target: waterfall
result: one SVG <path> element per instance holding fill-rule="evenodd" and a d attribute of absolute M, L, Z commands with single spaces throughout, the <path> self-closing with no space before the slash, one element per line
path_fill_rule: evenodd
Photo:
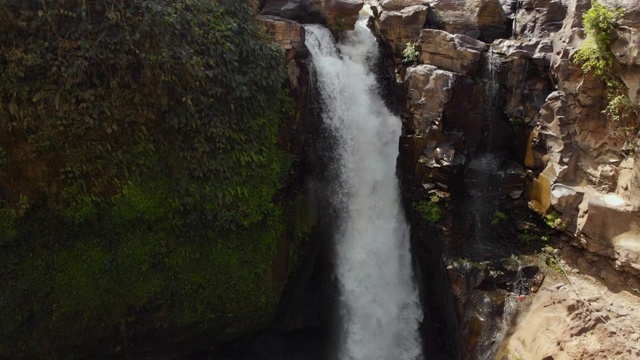
<path fill-rule="evenodd" d="M 329 31 L 319 25 L 306 25 L 306 44 L 311 53 L 323 108 L 323 120 L 334 136 L 337 159 L 334 194 L 335 204 L 339 211 L 339 226 L 336 237 L 337 275 L 340 286 L 340 309 L 343 326 L 338 357 L 343 360 L 413 360 L 422 358 L 418 329 L 422 314 L 412 273 L 409 244 L 409 228 L 400 205 L 399 187 L 395 172 L 401 126 L 401 120 L 389 112 L 380 96 L 371 65 L 377 56 L 378 46 L 375 38 L 366 27 L 366 18 L 361 17 L 354 31 L 349 32 L 341 44 L 336 45 Z"/>
<path fill-rule="evenodd" d="M 500 60 L 497 54 L 490 48 L 486 55 L 486 59 L 484 71 L 485 85 L 485 118 L 487 138 L 486 151 L 487 153 L 491 153 L 493 149 L 495 139 L 494 128 L 494 123 L 499 120 L 497 117 L 498 113 L 497 109 L 498 105 L 499 87 L 499 81 L 498 77 L 499 73 Z"/>

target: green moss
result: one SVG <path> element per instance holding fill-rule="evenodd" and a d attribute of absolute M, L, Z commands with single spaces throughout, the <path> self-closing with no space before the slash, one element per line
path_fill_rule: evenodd
<path fill-rule="evenodd" d="M 158 188 L 150 188 L 143 190 L 142 186 L 131 183 L 123 189 L 121 193 L 113 197 L 112 202 L 113 204 L 109 213 L 111 219 L 115 225 L 120 225 L 135 222 L 150 224 L 154 224 L 166 218 L 168 210 L 170 210 L 170 205 L 166 198 L 168 191 L 164 186 L 158 184 Z"/>
<path fill-rule="evenodd" d="M 313 199 L 299 194 L 295 199 L 295 209 L 293 213 L 294 218 L 293 221 L 294 233 L 297 238 L 302 238 L 308 236 L 317 224 L 318 218 L 318 211 L 317 206 L 313 201 Z"/>
<path fill-rule="evenodd" d="M 441 220 L 441 212 L 438 203 L 437 196 L 428 201 L 424 200 L 420 201 L 421 202 L 414 203 L 414 209 L 419 213 L 422 218 L 427 221 L 432 223 L 436 223 Z"/>
<path fill-rule="evenodd" d="M 51 234 L 35 228 L 23 235 L 31 240 L 23 244 L 27 248 L 17 248 L 0 256 L 0 277 L 7 286 L 0 301 L 11 299 L 0 310 L 0 334 L 6 335 L 0 343 L 0 354 L 11 357 L 32 354 L 33 349 L 48 347 L 52 353 L 59 353 L 65 349 L 75 349 L 80 353 L 98 345 L 103 339 L 119 339 L 112 345 L 126 348 L 126 339 L 133 334 L 142 334 L 154 328 L 185 329 L 194 327 L 221 337 L 250 331 L 266 324 L 272 319 L 284 284 L 275 280 L 272 271 L 279 242 L 287 230 L 287 218 L 279 207 L 259 221 L 230 232 L 220 232 L 213 228 L 201 228 L 186 238 L 180 236 L 181 226 L 166 219 L 179 216 L 181 210 L 165 199 L 169 197 L 165 185 L 149 183 L 143 186 L 130 183 L 123 192 L 113 197 L 108 206 L 92 219 L 77 223 L 68 223 L 62 217 L 58 225 L 42 222 L 42 227 L 61 230 L 70 238 L 64 243 L 50 247 Z M 65 217 L 78 218 L 79 214 L 65 213 Z M 49 335 L 55 329 L 57 335 Z"/>
<path fill-rule="evenodd" d="M 505 213 L 501 211 L 497 210 L 496 210 L 493 215 L 490 223 L 492 226 L 496 226 L 506 221 L 507 217 Z"/>
<path fill-rule="evenodd" d="M 171 285 L 171 291 L 183 295 L 172 303 L 177 315 L 177 326 L 199 323 L 212 324 L 219 329 L 227 333 L 237 333 L 263 324 L 273 316 L 275 308 L 281 289 L 281 285 L 275 284 L 272 278 L 271 269 L 275 254 L 278 240 L 284 229 L 281 216 L 277 216 L 258 226 L 234 233 L 228 238 L 213 233 L 206 243 L 176 247 L 167 253 L 166 265 L 174 280 Z"/>
<path fill-rule="evenodd" d="M 16 218 L 16 213 L 14 210 L 6 208 L 0 208 L 0 247 L 10 244 L 16 239 L 18 234 L 15 226 Z"/>
<path fill-rule="evenodd" d="M 272 274 L 279 244 L 285 233 L 308 233 L 315 222 L 313 214 L 299 215 L 294 229 L 288 225 L 294 216 L 284 211 L 290 204 L 273 202 L 291 165 L 291 157 L 283 151 L 277 135 L 281 127 L 293 117 L 292 101 L 281 88 L 285 75 L 283 54 L 274 46 L 263 41 L 254 23 L 254 15 L 244 1 L 160 1 L 149 7 L 138 2 L 100 2 L 70 1 L 47 7 L 48 2 L 9 1 L 0 11 L 0 132 L 0 187 L 10 200 L 0 208 L 0 272 L 0 358 L 55 358 L 64 353 L 90 357 L 97 348 L 126 348 L 128 337 L 142 337 L 158 329 L 177 332 L 193 328 L 217 337 L 253 330 L 271 320 L 284 283 Z M 51 57 L 64 66 L 51 64 Z"/>
<path fill-rule="evenodd" d="M 110 287 L 108 283 L 113 281 L 109 267 L 111 256 L 110 252 L 96 242 L 84 241 L 76 246 L 57 252 L 56 257 L 55 279 L 56 309 L 54 318 L 77 317 L 81 320 L 80 328 L 86 326 L 86 322 L 93 316 L 112 310 L 108 308 L 109 299 L 114 295 L 108 291 Z"/>
<path fill-rule="evenodd" d="M 513 126 L 520 126 L 525 125 L 525 123 L 524 119 L 516 117 L 510 117 L 509 119 L 509 123 Z"/>
<path fill-rule="evenodd" d="M 546 215 L 545 214 L 544 220 L 545 222 L 550 228 L 558 230 L 563 230 L 566 228 L 566 224 L 562 221 L 561 217 L 561 213 L 560 213 L 556 211 L 553 211 Z"/>

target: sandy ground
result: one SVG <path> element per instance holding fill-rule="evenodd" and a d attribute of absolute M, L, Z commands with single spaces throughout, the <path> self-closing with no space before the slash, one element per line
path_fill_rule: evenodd
<path fill-rule="evenodd" d="M 620 359 L 640 359 L 640 298 L 635 290 L 612 290 L 603 284 L 602 279 L 581 273 L 573 267 L 561 261 L 554 274 L 547 276 L 537 294 L 530 295 L 523 307 L 528 307 L 515 317 L 510 330 L 503 344 L 504 348 L 495 358 L 502 360 L 558 360 L 581 359 L 587 360 Z"/>

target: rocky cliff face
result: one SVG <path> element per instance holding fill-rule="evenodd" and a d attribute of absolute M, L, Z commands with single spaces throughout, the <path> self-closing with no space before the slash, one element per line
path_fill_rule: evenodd
<path fill-rule="evenodd" d="M 635 148 L 638 140 L 635 125 L 637 114 L 633 115 L 628 124 L 617 122 L 603 113 L 608 102 L 606 84 L 591 73 L 586 73 L 571 59 L 584 40 L 584 34 L 581 25 L 582 16 L 590 6 L 589 1 L 568 1 L 557 5 L 566 14 L 558 31 L 551 31 L 550 22 L 540 24 L 547 32 L 526 28 L 519 29 L 522 38 L 549 40 L 550 75 L 556 90 L 547 97 L 536 118 L 537 124 L 531 137 L 525 164 L 532 169 L 534 178 L 530 195 L 530 207 L 543 215 L 555 211 L 561 213 L 558 224 L 574 237 L 576 245 L 616 261 L 616 267 L 635 273 L 640 268 L 639 259 L 640 234 L 637 229 L 640 197 L 636 167 L 637 155 Z M 603 2 L 612 8 L 622 8 L 625 14 L 613 34 L 610 48 L 614 55 L 614 76 L 622 80 L 631 103 L 637 103 L 637 93 L 640 64 L 635 57 L 640 36 L 638 32 L 638 5 L 630 2 Z M 515 21 L 525 23 L 531 12 L 551 12 L 552 8 L 535 7 L 518 10 Z"/>
<path fill-rule="evenodd" d="M 474 358 L 499 351 L 500 333 L 513 314 L 513 301 L 539 288 L 543 277 L 534 258 L 517 256 L 515 265 L 506 254 L 531 252 L 530 242 L 555 236 L 553 231 L 563 232 L 565 241 L 586 251 L 575 265 L 578 269 L 603 265 L 591 275 L 605 282 L 614 282 L 623 289 L 637 286 L 632 275 L 640 271 L 640 176 L 637 135 L 629 129 L 636 119 L 621 125 L 603 113 L 609 100 L 605 81 L 585 71 L 573 58 L 587 37 L 581 21 L 592 4 L 587 0 L 477 0 L 464 2 L 452 0 L 383 0 L 367 2 L 374 8 L 372 26 L 389 53 L 388 69 L 402 89 L 401 115 L 405 126 L 400 142 L 399 167 L 415 231 L 412 237 L 426 297 L 425 323 L 437 324 L 425 331 L 444 357 Z M 272 1 L 262 2 L 263 19 L 270 27 L 269 32 L 286 51 L 305 52 L 300 46 L 303 30 L 299 25 L 271 16 L 278 16 L 302 22 L 323 22 L 337 30 L 351 27 L 356 6 L 316 1 Z M 630 104 L 637 103 L 640 96 L 640 5 L 630 0 L 601 0 L 610 9 L 620 8 L 625 11 L 611 37 L 610 50 L 614 56 L 613 75 L 624 83 Z M 442 213 L 442 220 L 430 225 L 414 206 L 421 202 L 432 202 Z M 290 80 L 295 85 L 300 66 L 291 65 Z M 589 328 L 574 317 L 568 323 L 569 328 Z M 527 347 L 518 343 L 509 349 L 520 354 L 527 354 Z M 538 226 L 544 218 L 554 230 Z M 441 280 L 425 279 L 441 275 Z M 555 262 L 555 255 L 546 260 Z"/>
<path fill-rule="evenodd" d="M 464 224 L 441 221 L 440 226 L 445 238 L 444 257 L 449 258 L 469 249 L 473 232 L 484 231 L 489 237 L 527 239 L 532 234 L 525 214 L 507 216 L 518 224 L 512 234 L 504 235 L 482 229 L 482 222 L 499 223 L 496 210 L 492 218 L 473 209 L 497 209 L 527 207 L 545 218 L 549 225 L 569 236 L 565 237 L 571 244 L 588 251 L 589 258 L 608 263 L 620 272 L 622 281 L 632 288 L 640 266 L 639 200 L 640 194 L 637 146 L 637 109 L 622 123 L 603 113 L 610 99 L 605 81 L 592 73 L 583 71 L 574 56 L 586 39 L 582 16 L 592 7 L 589 0 L 486 1 L 374 1 L 376 18 L 375 25 L 381 39 L 395 55 L 396 79 L 404 85 L 405 102 L 403 109 L 404 130 L 400 147 L 400 163 L 405 185 L 412 189 L 412 202 L 442 193 L 466 197 L 461 203 L 476 220 L 452 217 L 468 224 L 466 239 L 455 240 L 456 227 Z M 612 35 L 609 48 L 614 56 L 612 76 L 622 81 L 631 106 L 638 103 L 640 65 L 638 57 L 640 11 L 636 1 L 602 0 L 609 10 L 622 9 L 623 14 Z M 465 357 L 474 358 L 483 334 L 473 322 L 474 315 L 463 315 L 458 314 Z M 461 310 L 473 297 L 460 295 L 475 290 L 479 286 L 454 280 L 454 291 Z M 465 272 L 450 264 L 452 280 Z M 476 194 L 485 203 L 478 208 L 472 206 Z M 405 50 L 409 45 L 417 52 L 413 59 Z M 492 244 L 489 252 L 498 252 L 498 244 Z M 600 279 L 612 279 L 604 269 Z M 486 161 L 489 154 L 496 161 Z M 515 200 L 499 200 L 510 196 Z"/>

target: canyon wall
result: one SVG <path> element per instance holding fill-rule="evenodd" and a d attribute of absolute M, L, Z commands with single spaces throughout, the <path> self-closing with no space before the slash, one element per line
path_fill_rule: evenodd
<path fill-rule="evenodd" d="M 472 1 L 384 0 L 367 2 L 372 8 L 371 26 L 387 53 L 378 74 L 389 80 L 386 101 L 397 104 L 403 123 L 398 166 L 402 181 L 407 211 L 412 220 L 412 242 L 426 309 L 424 331 L 427 346 L 443 358 L 478 358 L 481 354 L 496 353 L 509 325 L 506 321 L 512 296 L 539 289 L 545 276 L 526 257 L 534 251 L 531 242 L 546 242 L 550 236 L 583 251 L 576 262 L 581 269 L 592 268 L 593 277 L 624 289 L 636 288 L 640 261 L 640 196 L 636 126 L 640 68 L 640 6 L 631 0 L 601 0 L 608 10 L 623 9 L 608 45 L 613 57 L 612 76 L 624 83 L 623 92 L 632 107 L 621 121 L 604 112 L 611 100 L 605 79 L 583 69 L 574 56 L 587 40 L 582 18 L 592 6 L 589 0 L 476 0 Z M 327 23 L 338 37 L 341 30 L 351 28 L 357 1 L 344 6 L 320 1 L 262 1 L 260 17 L 271 35 L 290 55 L 290 82 L 294 90 L 304 65 L 292 52 L 303 54 L 303 29 L 295 21 Z M 510 253 L 521 254 L 510 260 Z M 488 245 L 482 238 L 492 238 Z"/>

